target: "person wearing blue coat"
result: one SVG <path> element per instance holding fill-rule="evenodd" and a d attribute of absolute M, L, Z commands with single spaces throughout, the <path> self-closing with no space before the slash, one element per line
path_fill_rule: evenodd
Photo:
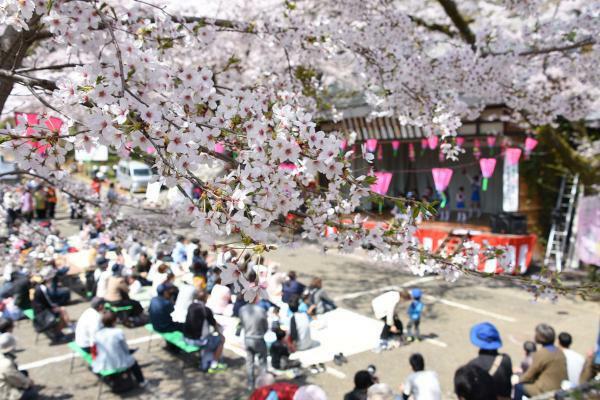
<path fill-rule="evenodd" d="M 407 327 L 407 334 L 408 340 L 413 341 L 415 337 L 419 340 L 421 340 L 420 332 L 419 328 L 421 316 L 424 306 L 424 305 L 421 301 L 422 293 L 421 289 L 416 288 L 411 291 L 412 301 L 408 308 L 407 312 L 409 317 L 409 321 Z M 415 335 L 412 334 L 414 327 Z"/>

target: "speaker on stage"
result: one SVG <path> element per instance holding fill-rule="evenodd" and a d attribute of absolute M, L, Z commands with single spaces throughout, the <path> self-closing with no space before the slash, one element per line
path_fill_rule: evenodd
<path fill-rule="evenodd" d="M 527 234 L 527 220 L 525 215 L 517 213 L 501 213 L 490 216 L 490 220 L 492 233 L 506 234 L 525 235 Z"/>

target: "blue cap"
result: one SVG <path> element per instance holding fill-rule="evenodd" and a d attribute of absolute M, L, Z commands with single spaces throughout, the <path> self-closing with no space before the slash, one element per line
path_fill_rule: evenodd
<path fill-rule="evenodd" d="M 502 346 L 502 342 L 498 331 L 496 327 L 492 324 L 488 322 L 482 322 L 484 323 L 477 324 L 472 327 L 470 333 L 470 339 L 473 344 L 481 349 L 486 350 L 496 350 Z"/>
<path fill-rule="evenodd" d="M 417 300 L 421 298 L 422 294 L 422 293 L 421 289 L 415 288 L 416 289 L 412 289 L 411 294 L 413 298 Z"/>

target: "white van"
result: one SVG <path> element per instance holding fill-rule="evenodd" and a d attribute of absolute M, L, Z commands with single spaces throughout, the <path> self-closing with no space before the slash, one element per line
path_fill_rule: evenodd
<path fill-rule="evenodd" d="M 138 161 L 129 161 L 121 160 L 118 165 L 116 175 L 118 184 L 121 188 L 130 190 L 132 192 L 145 191 L 149 182 L 153 175 L 150 167 L 143 163 Z"/>

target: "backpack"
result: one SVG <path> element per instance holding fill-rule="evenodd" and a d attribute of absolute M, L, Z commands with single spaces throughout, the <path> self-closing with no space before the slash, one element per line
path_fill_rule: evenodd
<path fill-rule="evenodd" d="M 133 376 L 132 372 L 129 370 L 123 372 L 103 378 L 103 380 L 110 388 L 112 392 L 117 393 L 121 393 L 126 392 L 133 389 L 137 387 L 137 382 Z"/>

